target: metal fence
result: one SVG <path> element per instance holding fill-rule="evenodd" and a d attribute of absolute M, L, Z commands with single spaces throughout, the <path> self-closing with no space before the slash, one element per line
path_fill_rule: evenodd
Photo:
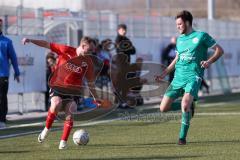
<path fill-rule="evenodd" d="M 63 34 L 59 35 L 63 37 L 67 40 L 67 34 L 69 24 L 74 24 L 75 28 L 73 29 L 81 29 L 85 35 L 101 37 L 99 36 L 115 36 L 116 32 L 117 24 L 122 23 L 127 24 L 128 28 L 128 34 L 130 37 L 153 38 L 157 38 L 168 37 L 173 35 L 177 35 L 175 21 L 174 17 L 148 16 L 140 16 L 121 14 L 116 13 L 112 11 L 93 11 L 73 13 L 66 10 L 62 11 L 57 10 L 53 10 L 33 9 L 18 7 L 15 15 L 1 15 L 5 20 L 5 30 L 6 34 L 22 35 L 45 35 L 50 34 L 51 29 L 55 29 L 59 27 L 64 26 L 65 30 L 60 29 Z M 240 38 L 240 22 L 234 21 L 212 20 L 203 19 L 195 18 L 193 24 L 195 28 L 207 32 L 215 38 L 220 39 L 233 39 Z"/>

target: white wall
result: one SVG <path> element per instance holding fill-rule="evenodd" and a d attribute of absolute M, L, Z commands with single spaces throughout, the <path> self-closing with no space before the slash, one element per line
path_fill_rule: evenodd
<path fill-rule="evenodd" d="M 32 44 L 23 45 L 22 46 L 21 41 L 23 37 L 19 36 L 8 36 L 13 42 L 13 43 L 18 60 L 20 73 L 20 83 L 17 83 L 14 79 L 14 74 L 12 64 L 11 66 L 9 82 L 9 93 L 20 93 L 35 92 L 39 92 L 46 91 L 46 62 L 45 57 L 46 49 L 42 48 Z M 39 36 L 31 37 L 31 38 L 36 39 L 43 39 L 45 38 Z"/>

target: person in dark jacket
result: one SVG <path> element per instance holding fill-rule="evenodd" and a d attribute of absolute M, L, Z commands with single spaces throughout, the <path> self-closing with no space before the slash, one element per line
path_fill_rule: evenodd
<path fill-rule="evenodd" d="M 136 52 L 136 50 L 129 38 L 126 37 L 127 30 L 127 26 L 124 24 L 119 24 L 117 30 L 117 36 L 115 40 L 116 53 L 117 53 L 116 59 L 116 63 L 115 63 L 117 71 L 116 80 L 114 83 L 115 85 L 115 95 L 117 95 L 115 99 L 119 104 L 119 108 L 121 108 L 125 109 L 130 108 L 127 104 L 127 98 L 128 88 L 126 88 L 126 84 L 124 84 L 124 81 L 122 81 L 124 75 L 126 71 L 124 67 L 121 65 L 124 65 L 124 62 L 122 62 L 122 55 L 126 55 L 126 64 L 127 62 L 130 63 L 131 61 L 131 55 L 134 55 Z"/>
<path fill-rule="evenodd" d="M 129 64 L 131 61 L 131 55 L 134 55 L 136 52 L 136 50 L 129 38 L 126 37 L 127 30 L 127 26 L 124 24 L 119 24 L 118 27 L 118 31 L 117 29 L 118 34 L 115 40 L 116 50 L 117 54 L 122 54 L 120 53 L 127 55 L 128 59 Z"/>

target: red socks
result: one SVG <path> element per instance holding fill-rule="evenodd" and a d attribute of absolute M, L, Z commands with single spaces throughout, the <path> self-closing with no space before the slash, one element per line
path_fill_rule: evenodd
<path fill-rule="evenodd" d="M 71 119 L 69 120 L 65 120 L 64 124 L 63 133 L 61 139 L 62 140 L 67 141 L 68 138 L 70 133 L 73 126 L 73 120 Z"/>
<path fill-rule="evenodd" d="M 64 124 L 63 133 L 61 139 L 62 140 L 67 141 L 68 138 L 70 133 L 73 126 L 73 120 L 71 119 L 69 120 L 65 120 Z M 48 115 L 46 121 L 46 128 L 49 129 L 50 129 L 56 117 L 56 114 L 55 113 L 51 113 L 49 110 Z"/>
<path fill-rule="evenodd" d="M 46 121 L 46 128 L 49 129 L 51 128 L 52 124 L 54 121 L 56 117 L 56 114 L 54 113 L 50 113 L 52 112 L 48 111 L 48 115 Z"/>

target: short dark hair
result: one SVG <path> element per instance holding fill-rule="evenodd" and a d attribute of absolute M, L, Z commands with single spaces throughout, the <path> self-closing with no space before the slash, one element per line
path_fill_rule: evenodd
<path fill-rule="evenodd" d="M 191 13 L 189 11 L 185 10 L 184 10 L 180 12 L 176 15 L 175 19 L 181 18 L 184 22 L 188 21 L 191 26 L 192 26 L 193 17 Z"/>
<path fill-rule="evenodd" d="M 0 18 L 0 22 L 3 22 L 2 18 Z"/>
<path fill-rule="evenodd" d="M 105 39 L 101 41 L 101 45 L 105 44 L 106 43 L 111 43 L 112 41 L 112 40 L 108 38 L 106 39 Z"/>
<path fill-rule="evenodd" d="M 122 28 L 122 29 L 127 30 L 127 28 L 126 24 L 119 24 L 117 30 L 118 28 L 118 30 Z"/>
<path fill-rule="evenodd" d="M 46 59 L 51 59 L 56 60 L 56 57 L 55 57 L 53 52 L 49 52 L 46 57 Z"/>
<path fill-rule="evenodd" d="M 91 37 L 85 36 L 83 38 L 82 36 L 80 43 L 81 43 L 85 42 L 89 44 L 94 43 L 94 41 Z"/>

